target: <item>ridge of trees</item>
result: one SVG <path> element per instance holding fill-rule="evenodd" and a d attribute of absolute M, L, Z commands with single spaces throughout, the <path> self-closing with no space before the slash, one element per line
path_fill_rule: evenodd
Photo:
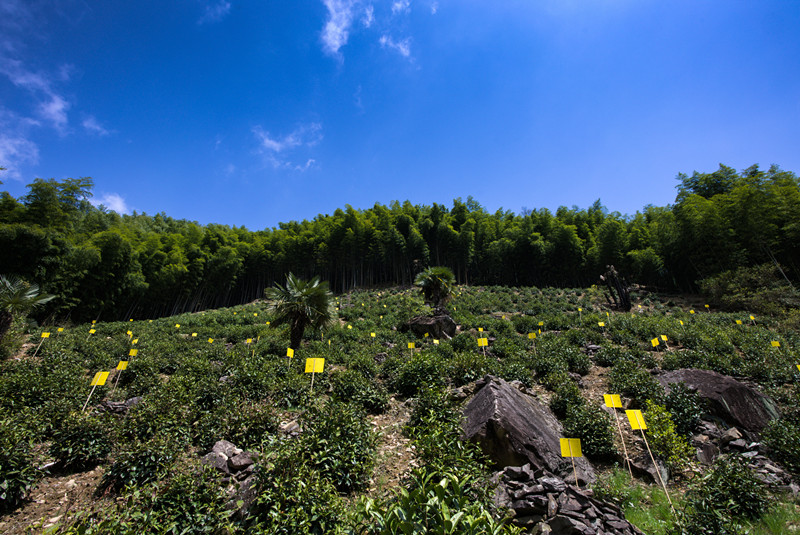
<path fill-rule="evenodd" d="M 91 204 L 93 179 L 35 180 L 20 199 L 0 191 L 0 273 L 17 275 L 58 297 L 46 306 L 46 313 L 78 320 L 152 317 L 238 304 L 262 297 L 265 289 L 291 272 L 302 278 L 322 277 L 336 293 L 363 286 L 411 285 L 417 273 L 429 265 L 449 266 L 459 283 L 493 285 L 578 287 L 594 284 L 607 265 L 613 265 L 631 281 L 670 290 L 694 291 L 698 281 L 732 269 L 769 263 L 780 266 L 787 280 L 797 281 L 800 263 L 800 182 L 797 175 L 774 166 L 763 172 L 756 164 L 740 172 L 722 164 L 714 173 L 679 174 L 675 204 L 661 207 L 650 205 L 630 216 L 608 211 L 598 200 L 591 207 L 525 210 L 520 214 L 501 209 L 491 214 L 473 198 L 454 200 L 450 208 L 440 204 L 420 205 L 396 201 L 361 210 L 348 206 L 310 220 L 283 222 L 276 228 L 254 231 L 244 228 L 174 219 L 163 213 L 123 215 Z"/>

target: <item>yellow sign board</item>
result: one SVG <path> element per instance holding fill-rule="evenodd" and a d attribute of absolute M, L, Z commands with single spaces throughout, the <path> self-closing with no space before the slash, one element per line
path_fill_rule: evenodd
<path fill-rule="evenodd" d="M 735 323 L 738 325 L 742 325 L 742 320 L 737 320 L 739 319 L 735 320 Z"/>
<path fill-rule="evenodd" d="M 100 386 L 104 385 L 109 375 L 109 372 L 105 371 L 103 372 L 97 372 L 94 377 L 90 385 L 91 386 Z"/>
<path fill-rule="evenodd" d="M 348 330 L 349 329 L 352 329 L 353 328 L 352 325 L 347 325 Z"/>
<path fill-rule="evenodd" d="M 91 334 L 93 334 L 97 331 L 94 329 L 90 329 L 89 332 Z"/>
<path fill-rule="evenodd" d="M 136 345 L 138 342 L 138 337 L 137 339 L 133 339 L 131 342 L 132 345 Z"/>
<path fill-rule="evenodd" d="M 307 358 L 306 360 L 305 373 L 322 373 L 324 369 L 325 358 Z"/>
<path fill-rule="evenodd" d="M 621 400 L 620 395 L 616 394 L 604 394 L 604 399 L 606 407 L 615 408 L 622 408 Z"/>
<path fill-rule="evenodd" d="M 605 327 L 605 323 L 603 322 L 598 322 L 598 326 L 603 327 Z"/>
<path fill-rule="evenodd" d="M 245 342 L 247 344 L 251 344 L 252 342 L 252 338 L 247 338 Z"/>
<path fill-rule="evenodd" d="M 578 309 L 579 312 L 582 312 L 582 308 L 580 306 Z"/>
<path fill-rule="evenodd" d="M 138 352 L 138 349 L 130 349 L 129 352 L 129 356 L 137 356 Z"/>
<path fill-rule="evenodd" d="M 626 414 L 628 418 L 632 429 L 639 429 L 646 430 L 647 428 L 644 419 L 640 410 L 625 410 Z"/>
<path fill-rule="evenodd" d="M 375 338 L 376 337 L 376 333 L 375 332 L 371 332 L 370 335 L 371 338 Z"/>
<path fill-rule="evenodd" d="M 774 347 L 780 347 L 780 342 L 778 341 L 771 341 L 771 346 Z"/>
<path fill-rule="evenodd" d="M 41 338 L 49 338 L 51 333 L 49 332 L 44 332 L 41 334 Z"/>
<path fill-rule="evenodd" d="M 209 338 L 208 341 L 208 343 L 213 343 L 214 339 L 213 338 Z"/>
<path fill-rule="evenodd" d="M 487 347 L 488 345 L 488 339 L 486 338 L 479 338 L 478 341 L 478 346 L 481 347 Z"/>
<path fill-rule="evenodd" d="M 286 356 L 292 358 L 294 355 L 294 350 L 291 348 L 287 348 L 287 351 Z"/>
<path fill-rule="evenodd" d="M 57 330 L 58 333 L 59 331 L 59 333 L 64 331 L 64 328 L 63 327 L 59 327 Z"/>
<path fill-rule="evenodd" d="M 191 333 L 191 337 L 197 337 L 198 333 L 194 332 L 195 333 Z"/>
<path fill-rule="evenodd" d="M 652 338 L 651 343 L 652 347 L 657 347 L 660 343 L 658 338 L 657 337 L 653 339 Z"/>
<path fill-rule="evenodd" d="M 434 339 L 433 341 L 434 345 L 439 345 L 439 341 L 438 339 Z"/>
<path fill-rule="evenodd" d="M 667 342 L 668 339 L 667 336 L 662 334 L 663 335 L 660 335 L 661 340 L 665 342 Z"/>
<path fill-rule="evenodd" d="M 562 457 L 582 457 L 582 455 L 580 439 L 576 438 L 560 438 L 561 454 Z"/>
<path fill-rule="evenodd" d="M 119 362 L 116 369 L 120 371 L 127 369 L 128 363 L 128 361 L 119 361 Z"/>
<path fill-rule="evenodd" d="M 479 332 L 483 332 L 483 328 L 481 327 L 479 327 L 478 330 Z"/>
<path fill-rule="evenodd" d="M 97 321 L 96 320 L 92 320 L 92 322 L 91 322 L 93 325 L 96 324 Z"/>
<path fill-rule="evenodd" d="M 535 339 L 536 337 L 536 333 L 532 332 L 530 333 L 528 333 L 528 338 L 531 339 Z"/>
<path fill-rule="evenodd" d="M 414 349 L 415 347 L 415 343 L 413 342 L 409 342 L 408 344 L 408 348 L 410 349 Z"/>
<path fill-rule="evenodd" d="M 749 316 L 750 320 L 755 320 L 755 317 L 752 315 Z"/>
<path fill-rule="evenodd" d="M 691 315 L 692 314 L 695 314 L 695 312 L 693 309 L 689 311 Z"/>
<path fill-rule="evenodd" d="M 542 327 L 544 322 L 543 321 L 539 321 L 538 324 L 538 326 Z"/>

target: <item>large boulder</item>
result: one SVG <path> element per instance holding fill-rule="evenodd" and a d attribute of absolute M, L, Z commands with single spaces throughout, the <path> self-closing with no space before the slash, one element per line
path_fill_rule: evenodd
<path fill-rule="evenodd" d="M 721 419 L 730 425 L 756 432 L 760 432 L 770 420 L 780 417 L 780 413 L 774 401 L 754 388 L 748 386 L 729 376 L 723 375 L 713 371 L 696 369 L 681 369 L 657 375 L 658 382 L 669 391 L 669 385 L 681 382 L 707 400 L 710 414 Z"/>
<path fill-rule="evenodd" d="M 457 326 L 454 320 L 445 312 L 441 309 L 437 309 L 432 316 L 419 316 L 412 318 L 401 327 L 401 332 L 412 331 L 417 337 L 422 338 L 426 334 L 435 339 L 449 339 L 456 335 Z"/>
<path fill-rule="evenodd" d="M 563 436 L 562 427 L 548 407 L 535 398 L 521 392 L 501 378 L 488 376 L 478 383 L 479 390 L 465 408 L 464 430 L 466 438 L 479 444 L 484 453 L 492 460 L 497 468 L 530 464 L 533 469 L 574 481 L 573 468 L 570 460 L 561 457 L 560 440 Z M 574 459 L 578 480 L 582 484 L 594 482 L 595 478 L 593 467 L 584 457 Z"/>

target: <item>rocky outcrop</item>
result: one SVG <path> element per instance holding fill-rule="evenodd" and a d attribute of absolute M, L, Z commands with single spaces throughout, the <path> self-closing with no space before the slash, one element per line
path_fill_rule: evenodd
<path fill-rule="evenodd" d="M 128 410 L 142 402 L 143 399 L 140 395 L 126 400 L 118 402 L 112 401 L 104 401 L 99 404 L 99 408 L 104 411 L 117 415 L 123 415 L 127 414 Z"/>
<path fill-rule="evenodd" d="M 669 385 L 674 383 L 683 382 L 691 389 L 696 391 L 700 396 L 708 401 L 708 409 L 710 414 L 724 421 L 729 425 L 754 432 L 760 432 L 767 424 L 771 420 L 779 417 L 780 413 L 774 401 L 753 388 L 742 383 L 731 377 L 707 370 L 693 369 L 680 369 L 659 375 L 656 380 L 669 391 Z"/>
<path fill-rule="evenodd" d="M 497 483 L 495 494 L 495 504 L 500 508 L 508 508 L 513 514 L 512 523 L 526 529 L 526 533 L 549 533 L 553 535 L 569 535 L 573 534 L 590 535 L 610 534 L 621 535 L 638 535 L 642 532 L 625 520 L 623 512 L 615 505 L 595 499 L 587 492 L 567 483 L 559 478 L 534 469 L 528 463 L 520 467 L 508 467 L 494 476 Z"/>
<path fill-rule="evenodd" d="M 412 331 L 417 337 L 423 338 L 426 333 L 431 337 L 435 339 L 449 339 L 456 335 L 457 326 L 454 320 L 443 310 L 438 309 L 433 315 L 427 316 L 419 316 L 412 318 L 401 327 L 400 332 Z"/>
<path fill-rule="evenodd" d="M 202 462 L 216 469 L 222 476 L 224 481 L 231 483 L 228 492 L 230 499 L 227 506 L 230 510 L 235 510 L 240 517 L 245 514 L 257 496 L 255 468 L 256 453 L 248 451 L 243 451 L 227 440 L 220 440 L 214 444 L 211 451 L 202 458 Z"/>
<path fill-rule="evenodd" d="M 521 392 L 502 379 L 491 375 L 476 383 L 477 392 L 464 409 L 464 431 L 466 438 L 479 444 L 484 453 L 494 462 L 497 468 L 529 464 L 536 470 L 541 470 L 564 477 L 572 477 L 572 464 L 569 459 L 562 458 L 560 452 L 560 440 L 563 436 L 562 427 L 548 407 L 537 399 Z M 586 458 L 575 458 L 575 466 L 580 484 L 592 483 L 595 479 L 594 470 Z"/>

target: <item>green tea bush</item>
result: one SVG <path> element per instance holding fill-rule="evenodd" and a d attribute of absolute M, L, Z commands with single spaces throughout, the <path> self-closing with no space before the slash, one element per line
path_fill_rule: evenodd
<path fill-rule="evenodd" d="M 688 388 L 683 381 L 670 386 L 670 391 L 665 400 L 665 407 L 669 412 L 675 426 L 675 430 L 679 435 L 689 437 L 696 428 L 704 411 L 702 399 L 698 393 Z"/>
<path fill-rule="evenodd" d="M 619 360 L 628 359 L 630 358 L 627 351 L 623 347 L 612 345 L 603 345 L 599 351 L 595 354 L 594 358 L 597 365 L 605 367 L 610 367 L 617 363 Z"/>
<path fill-rule="evenodd" d="M 566 412 L 566 417 L 563 422 L 565 436 L 581 439 L 582 451 L 588 457 L 594 459 L 611 459 L 617 451 L 614 447 L 612 430 L 610 420 L 607 414 L 598 407 L 583 403 L 568 405 Z"/>
<path fill-rule="evenodd" d="M 385 362 L 389 365 L 384 367 L 384 373 L 389 372 L 386 378 L 390 389 L 404 396 L 414 396 L 422 387 L 441 385 L 445 384 L 444 364 L 434 353 L 420 352 L 407 359 L 401 357 L 400 361 Z"/>
<path fill-rule="evenodd" d="M 687 468 L 694 454 L 694 450 L 686 437 L 677 432 L 669 412 L 662 406 L 655 403 L 651 400 L 647 400 L 644 411 L 644 416 L 647 427 L 647 434 L 651 448 L 655 453 L 664 460 L 668 468 L 675 473 Z"/>
<path fill-rule="evenodd" d="M 650 374 L 649 372 L 633 361 L 621 360 L 614 365 L 609 375 L 610 381 L 610 387 L 612 392 L 619 393 L 627 397 L 631 398 L 635 407 L 643 407 L 647 400 L 661 401 L 664 395 L 664 390 Z"/>
<path fill-rule="evenodd" d="M 126 444 L 104 475 L 98 490 L 100 492 L 109 489 L 117 492 L 128 487 L 139 486 L 163 477 L 166 471 L 178 456 L 180 447 L 170 436 L 159 435 L 146 442 L 140 442 L 132 444 Z"/>
<path fill-rule="evenodd" d="M 82 469 L 91 467 L 105 460 L 112 450 L 115 440 L 114 430 L 116 422 L 110 417 L 103 415 L 96 416 L 85 413 L 72 413 L 54 433 L 52 442 L 50 446 L 50 453 L 63 469 Z"/>
<path fill-rule="evenodd" d="M 584 405 L 585 401 L 578 386 L 569 376 L 562 372 L 557 380 L 553 376 L 549 379 L 555 384 L 553 389 L 555 394 L 551 399 L 549 405 L 552 412 L 560 419 L 566 418 L 569 407 Z"/>
<path fill-rule="evenodd" d="M 1 417 L 0 422 L 0 513 L 8 511 L 18 506 L 27 495 L 41 474 L 34 466 L 34 457 L 31 437 L 15 422 L 7 417 Z"/>
<path fill-rule="evenodd" d="M 513 359 L 505 359 L 498 363 L 495 373 L 500 377 L 507 381 L 519 381 L 527 387 L 533 386 L 533 375 L 531 371 L 528 367 L 528 363 L 523 358 L 515 358 Z"/>
<path fill-rule="evenodd" d="M 713 465 L 687 493 L 685 497 L 685 505 L 679 520 L 680 532 L 693 535 L 741 534 L 743 521 L 759 518 L 767 509 L 769 502 L 766 492 L 761 483 L 757 480 L 744 459 L 738 455 L 727 455 L 717 458 Z"/>
<path fill-rule="evenodd" d="M 374 432 L 370 421 L 361 408 L 353 404 L 333 401 L 323 405 L 314 405 L 303 414 L 300 421 L 303 431 L 299 441 L 302 454 L 312 468 L 334 484 L 338 491 L 348 493 L 364 488 L 372 472 L 375 459 L 375 448 L 377 437 Z"/>
<path fill-rule="evenodd" d="M 371 414 L 380 414 L 386 411 L 389 405 L 388 401 L 389 397 L 385 389 L 379 382 L 365 378 L 363 374 L 356 370 L 350 369 L 336 372 L 331 375 L 332 394 L 335 399 L 345 402 L 352 402 L 362 407 Z"/>
<path fill-rule="evenodd" d="M 800 426 L 796 421 L 792 421 L 786 418 L 771 420 L 767 427 L 761 435 L 765 443 L 770 449 L 770 455 L 792 472 L 800 475 Z"/>
<path fill-rule="evenodd" d="M 258 447 L 278 430 L 279 424 L 278 414 L 273 406 L 267 402 L 234 401 L 230 399 L 230 403 L 221 404 L 213 410 L 202 415 L 195 423 L 193 437 L 193 442 L 203 450 L 208 450 L 219 440 L 225 439 L 235 444 L 242 449 L 254 449 Z"/>
<path fill-rule="evenodd" d="M 497 359 L 489 356 L 485 356 L 481 353 L 473 352 L 469 353 L 463 352 L 461 353 L 456 353 L 452 359 L 447 363 L 447 374 L 451 380 L 454 386 L 462 386 L 483 377 L 488 374 L 496 374 L 498 367 Z"/>

